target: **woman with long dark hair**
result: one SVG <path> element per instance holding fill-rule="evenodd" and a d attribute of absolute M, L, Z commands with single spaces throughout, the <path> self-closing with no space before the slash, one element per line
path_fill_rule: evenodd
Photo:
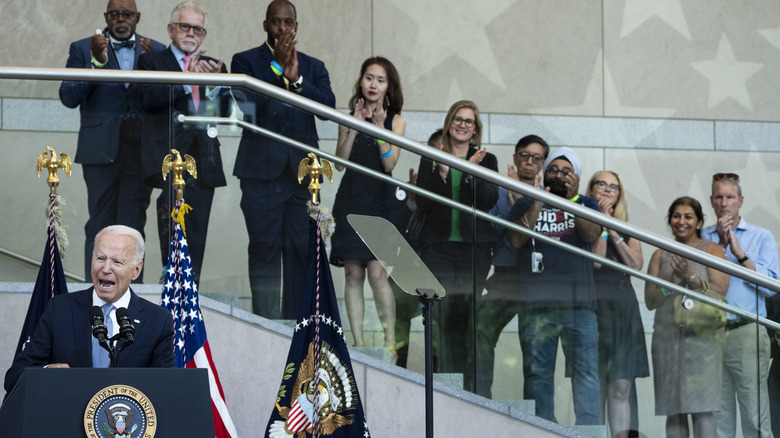
<path fill-rule="evenodd" d="M 716 424 L 713 412 L 721 409 L 721 380 L 724 332 L 723 328 L 708 330 L 691 330 L 676 324 L 674 318 L 675 294 L 653 283 L 645 282 L 645 299 L 648 309 L 655 310 L 654 329 L 651 348 L 653 367 L 656 415 L 666 415 L 666 437 L 689 437 L 688 414 L 692 418 L 694 437 L 716 437 Z M 729 288 L 730 275 L 658 248 L 652 255 L 647 273 L 689 289 L 701 291 L 708 286 L 710 290 L 724 296 Z M 719 245 L 700 237 L 704 219 L 700 202 L 690 197 L 680 197 L 669 206 L 667 220 L 676 241 L 725 260 L 724 251 Z M 693 302 L 693 306 L 706 306 L 700 302 Z"/>
<path fill-rule="evenodd" d="M 331 263 L 345 268 L 345 299 L 348 318 L 355 345 L 366 346 L 363 335 L 364 303 L 363 289 L 366 276 L 374 294 L 376 307 L 385 334 L 385 345 L 390 348 L 392 363 L 396 360 L 394 327 L 395 313 L 395 302 L 393 292 L 388 281 L 387 273 L 349 224 L 346 218 L 349 213 L 387 217 L 394 187 L 372 177 L 347 169 L 341 181 L 335 200 L 333 212 L 337 227 L 332 239 Z M 373 57 L 364 61 L 349 104 L 352 116 L 367 121 L 401 135 L 405 133 L 406 121 L 400 113 L 403 105 L 403 95 L 398 72 L 390 61 L 382 57 Z M 340 157 L 390 175 L 398 160 L 400 152 L 399 147 L 357 131 L 340 125 L 336 153 Z M 343 171 L 344 167 L 336 164 L 336 170 Z"/>

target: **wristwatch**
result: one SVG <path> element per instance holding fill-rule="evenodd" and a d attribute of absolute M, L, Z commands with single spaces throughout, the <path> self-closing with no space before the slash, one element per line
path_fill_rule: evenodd
<path fill-rule="evenodd" d="M 740 259 L 738 259 L 738 263 L 742 264 L 748 260 L 749 258 L 748 253 L 745 253 L 744 257 Z"/>
<path fill-rule="evenodd" d="M 303 81 L 303 76 L 301 75 L 299 75 L 299 79 L 293 83 L 290 84 L 292 88 L 297 90 L 297 89 L 301 88 Z"/>

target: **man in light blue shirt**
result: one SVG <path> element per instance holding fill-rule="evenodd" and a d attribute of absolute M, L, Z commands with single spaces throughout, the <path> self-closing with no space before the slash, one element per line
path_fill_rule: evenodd
<path fill-rule="evenodd" d="M 771 437 L 767 383 L 770 355 L 770 339 L 766 330 L 750 320 L 729 314 L 726 330 L 723 360 L 721 410 L 715 413 L 719 438 L 736 437 L 737 401 L 739 405 L 743 437 Z M 768 230 L 749 224 L 738 214 L 743 202 L 741 183 L 738 175 L 731 173 L 718 173 L 713 176 L 711 204 L 718 219 L 716 224 L 703 229 L 702 237 L 717 243 L 723 247 L 729 261 L 774 279 L 778 278 L 778 255 L 775 240 Z M 759 316 L 766 317 L 766 299 L 776 293 L 732 275 L 726 298 L 729 304 Z M 757 379 L 756 370 L 760 373 Z"/>

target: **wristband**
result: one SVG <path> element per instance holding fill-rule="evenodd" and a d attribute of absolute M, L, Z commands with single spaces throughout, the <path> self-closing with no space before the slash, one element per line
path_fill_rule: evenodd
<path fill-rule="evenodd" d="M 668 296 L 672 295 L 672 293 L 668 291 L 663 287 L 661 287 L 661 292 L 662 292 L 664 296 Z"/>
<path fill-rule="evenodd" d="M 580 195 L 578 194 L 572 198 L 568 199 L 573 202 L 577 202 L 579 199 Z"/>
<path fill-rule="evenodd" d="M 97 60 L 93 55 L 90 62 L 96 67 L 99 68 L 103 68 L 105 65 L 105 63 L 102 63 Z"/>
<path fill-rule="evenodd" d="M 377 143 L 378 145 L 382 145 L 387 143 L 386 141 L 380 140 L 378 138 Z"/>
<path fill-rule="evenodd" d="M 270 66 L 272 70 L 277 76 L 281 76 L 283 73 L 284 69 L 274 60 L 275 61 L 271 61 Z"/>
<path fill-rule="evenodd" d="M 622 242 L 624 242 L 624 238 L 620 237 L 622 238 L 620 238 L 616 241 L 614 243 L 615 246 L 619 245 Z"/>
<path fill-rule="evenodd" d="M 389 151 L 381 155 L 380 154 L 380 159 L 382 159 L 387 158 L 391 156 L 393 152 L 392 147 Z"/>
<path fill-rule="evenodd" d="M 603 231 L 600 235 L 603 239 L 608 240 L 608 233 L 605 231 Z"/>

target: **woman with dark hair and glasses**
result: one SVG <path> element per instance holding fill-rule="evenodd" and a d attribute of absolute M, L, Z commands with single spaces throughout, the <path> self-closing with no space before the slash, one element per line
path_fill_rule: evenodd
<path fill-rule="evenodd" d="M 601 388 L 601 424 L 605 423 L 605 414 L 609 419 L 610 436 L 623 438 L 629 436 L 631 418 L 637 414 L 631 411 L 632 407 L 629 398 L 635 378 L 649 376 L 649 371 L 644 331 L 639 310 L 638 301 L 628 275 L 594 261 L 594 279 L 597 301 L 597 318 L 599 333 L 599 373 Z M 602 213 L 624 222 L 628 222 L 628 209 L 622 182 L 618 174 L 609 170 L 596 172 L 588 183 L 587 194 L 598 202 Z M 596 240 L 591 247 L 592 252 L 638 270 L 642 270 L 643 258 L 639 240 L 602 226 L 601 238 Z"/>
<path fill-rule="evenodd" d="M 645 301 L 648 309 L 655 310 L 654 329 L 651 348 L 653 368 L 656 415 L 666 415 L 666 437 L 689 437 L 688 414 L 692 416 L 694 437 L 716 437 L 716 424 L 713 412 L 721 409 L 721 381 L 724 329 L 710 330 L 693 330 L 682 327 L 674 322 L 674 308 L 675 294 L 651 282 L 645 282 Z M 692 290 L 701 291 L 708 285 L 709 289 L 724 296 L 728 289 L 730 279 L 729 275 L 659 248 L 652 254 L 647 273 Z M 701 204 L 691 197 L 682 197 L 675 200 L 669 208 L 667 220 L 676 241 L 725 260 L 724 252 L 719 245 L 701 238 L 701 230 L 704 220 Z M 707 305 L 697 301 L 691 301 L 694 306 Z"/>
<path fill-rule="evenodd" d="M 473 214 L 469 214 L 423 197 L 417 197 L 417 204 L 425 213 L 425 220 L 420 237 L 420 257 L 445 288 L 447 296 L 434 307 L 436 372 L 463 373 L 465 389 L 472 390 L 474 382 L 473 365 L 474 349 L 472 307 L 474 294 L 481 294 L 490 267 L 492 250 L 497 240 L 489 222 L 477 219 Z M 498 197 L 498 188 L 493 184 L 442 163 L 422 157 L 418 171 L 417 186 L 476 209 L 486 212 L 494 206 Z M 497 172 L 497 158 L 481 147 L 482 124 L 477 106 L 473 101 L 462 100 L 453 104 L 447 114 L 443 129 L 442 150 L 458 158 Z"/>
<path fill-rule="evenodd" d="M 364 283 L 367 276 L 374 295 L 376 307 L 385 334 L 385 344 L 390 350 L 392 364 L 397 358 L 394 329 L 395 317 L 395 302 L 386 271 L 356 233 L 347 220 L 347 214 L 355 214 L 388 217 L 394 187 L 362 173 L 347 168 L 336 195 L 333 212 L 337 226 L 333 236 L 330 263 L 345 268 L 345 302 L 351 331 L 356 346 L 366 346 L 363 336 L 364 302 Z M 400 113 L 403 105 L 403 95 L 398 72 L 390 61 L 382 57 L 371 57 L 363 62 L 359 76 L 354 86 L 354 93 L 349 102 L 352 116 L 367 121 L 401 135 L 405 133 L 406 121 Z M 338 136 L 336 155 L 391 176 L 400 154 L 399 147 L 352 129 L 340 125 Z M 337 164 L 335 169 L 342 171 L 345 167 Z"/>

